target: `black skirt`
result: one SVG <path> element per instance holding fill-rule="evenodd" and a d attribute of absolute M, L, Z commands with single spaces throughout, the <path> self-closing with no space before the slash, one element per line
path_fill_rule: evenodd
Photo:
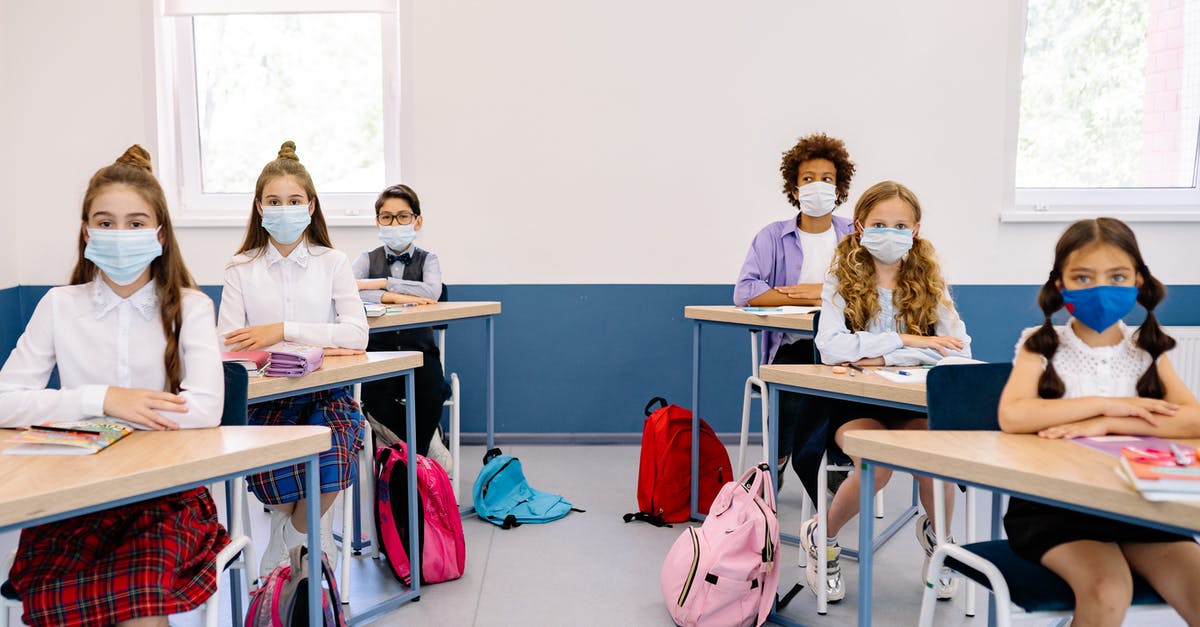
<path fill-rule="evenodd" d="M 1052 548 L 1061 544 L 1082 540 L 1117 543 L 1162 542 L 1194 541 L 1192 537 L 1168 532 L 1130 523 L 1013 497 L 1004 518 L 1004 524 L 1013 552 L 1040 565 L 1042 556 Z"/>

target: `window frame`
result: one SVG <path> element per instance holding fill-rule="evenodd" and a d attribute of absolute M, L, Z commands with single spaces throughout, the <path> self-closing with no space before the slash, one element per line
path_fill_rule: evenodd
<path fill-rule="evenodd" d="M 154 32 L 156 101 L 159 177 L 171 208 L 174 225 L 184 227 L 245 226 L 250 204 L 249 194 L 206 193 L 202 191 L 199 127 L 192 32 L 192 17 L 207 15 L 270 14 L 379 13 L 382 50 L 384 171 L 385 183 L 401 180 L 404 131 L 409 130 L 403 116 L 401 78 L 403 73 L 401 43 L 401 19 L 405 9 L 404 0 L 191 0 L 155 0 Z M 375 227 L 373 205 L 379 190 L 352 193 L 321 193 L 321 202 L 327 223 L 333 226 Z"/>
<path fill-rule="evenodd" d="M 1016 186 L 1016 171 L 1023 71 L 1028 9 L 1028 0 L 1010 3 L 1011 63 L 1008 81 L 1011 97 L 1006 128 L 1006 155 L 1005 188 L 1008 193 L 1007 206 L 1000 214 L 1000 222 L 1066 222 L 1103 215 L 1136 222 L 1200 222 L 1200 138 L 1198 138 L 1192 187 L 1164 188 L 1021 188 Z"/>

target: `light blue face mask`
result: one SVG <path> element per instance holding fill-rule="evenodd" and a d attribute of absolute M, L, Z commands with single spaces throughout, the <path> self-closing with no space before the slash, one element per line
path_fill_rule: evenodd
<path fill-rule="evenodd" d="M 415 222 L 414 224 L 402 225 L 384 226 L 380 228 L 378 237 L 385 245 L 394 251 L 399 252 L 403 250 L 417 238 L 418 233 L 415 229 Z"/>
<path fill-rule="evenodd" d="M 137 279 L 153 260 L 162 255 L 162 246 L 158 239 L 159 228 L 125 229 L 101 229 L 88 227 L 89 238 L 84 251 L 84 257 L 92 262 L 114 283 L 121 286 L 129 285 Z"/>
<path fill-rule="evenodd" d="M 274 206 L 262 206 L 262 225 L 275 240 L 281 244 L 287 245 L 295 242 L 299 239 L 311 222 L 311 218 L 308 212 L 309 205 Z"/>
<path fill-rule="evenodd" d="M 913 233 L 911 229 L 876 228 L 864 228 L 859 242 L 881 263 L 889 265 L 898 261 L 909 252 L 913 243 Z"/>

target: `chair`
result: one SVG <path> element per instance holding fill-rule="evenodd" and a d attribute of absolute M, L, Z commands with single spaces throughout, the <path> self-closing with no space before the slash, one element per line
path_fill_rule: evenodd
<path fill-rule="evenodd" d="M 745 467 L 745 454 L 748 441 L 751 406 L 753 399 L 760 399 L 763 441 L 763 463 L 768 463 L 768 436 L 768 404 L 762 400 L 766 390 L 766 384 L 759 377 L 759 352 L 761 331 L 753 328 L 749 330 L 751 353 L 751 375 L 746 379 L 744 387 L 740 439 L 737 465 L 735 472 L 741 472 Z M 457 455 L 455 455 L 455 463 L 457 468 Z"/>
<path fill-rule="evenodd" d="M 245 481 L 242 476 L 225 481 L 227 508 L 227 528 L 231 542 L 217 554 L 215 562 L 217 573 L 217 589 L 203 605 L 203 613 L 206 627 L 217 627 L 221 591 L 220 576 L 226 569 L 230 569 L 230 584 L 236 596 L 232 603 L 235 613 L 240 614 L 240 590 L 238 590 L 236 569 L 244 570 L 248 582 L 255 580 L 257 571 L 252 541 L 245 530 L 249 529 L 249 519 Z M 225 395 L 221 422 L 223 426 L 234 425 L 239 426 L 247 424 L 248 373 L 243 366 L 224 362 Z M 8 627 L 10 609 L 21 610 L 21 602 L 7 577 L 16 554 L 14 550 L 6 556 L 0 572 L 4 578 L 0 591 L 3 602 L 0 606 L 0 627 Z"/>
<path fill-rule="evenodd" d="M 975 488 L 968 488 L 966 500 L 967 522 L 967 544 L 959 545 L 945 543 L 943 481 L 934 479 L 937 547 L 930 561 L 921 608 L 920 625 L 932 625 L 935 606 L 933 583 L 943 564 L 991 591 L 997 625 L 1011 625 L 1011 607 L 1014 603 L 1030 616 L 1044 615 L 1048 617 L 1069 615 L 1074 605 L 1074 596 L 1067 583 L 1051 571 L 1014 553 L 1007 540 L 975 541 Z M 1000 395 L 1011 371 L 1011 363 L 938 366 L 929 372 L 926 382 L 929 430 L 998 430 L 998 404 Z M 1162 604 L 1162 600 L 1144 580 L 1135 574 L 1133 605 Z M 974 616 L 974 586 L 968 585 L 967 616 Z"/>

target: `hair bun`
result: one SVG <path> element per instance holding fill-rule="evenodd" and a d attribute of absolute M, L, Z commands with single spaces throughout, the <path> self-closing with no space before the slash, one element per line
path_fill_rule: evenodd
<path fill-rule="evenodd" d="M 296 161 L 299 161 L 296 151 L 296 145 L 293 141 L 289 140 L 283 143 L 278 153 L 278 159 L 288 159 Z"/>
<path fill-rule="evenodd" d="M 114 161 L 114 165 L 126 165 L 140 168 L 152 173 L 152 163 L 150 155 L 142 146 L 135 144 L 128 148 L 125 152 Z"/>

